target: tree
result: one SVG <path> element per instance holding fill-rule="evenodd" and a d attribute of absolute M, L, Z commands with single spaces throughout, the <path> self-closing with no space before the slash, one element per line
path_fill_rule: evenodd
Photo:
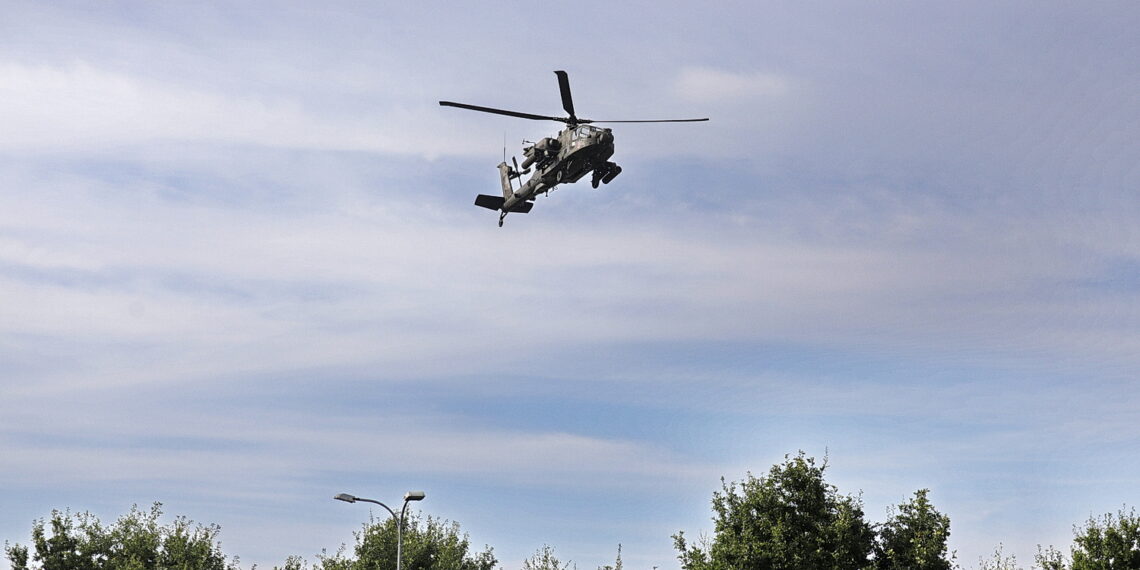
<path fill-rule="evenodd" d="M 555 556 L 553 547 L 548 545 L 544 545 L 529 558 L 523 561 L 522 570 L 568 570 L 571 565 L 570 561 L 563 563 Z"/>
<path fill-rule="evenodd" d="M 154 503 L 149 512 L 142 512 L 135 506 L 112 526 L 106 527 L 91 513 L 72 514 L 68 511 L 53 511 L 49 522 L 42 519 L 33 522 L 31 549 L 22 545 L 6 546 L 5 552 L 14 570 L 237 570 L 236 561 L 228 564 L 216 541 L 220 529 L 217 525 L 204 526 L 195 524 L 181 516 L 169 525 L 160 525 L 158 521 L 162 513 L 160 503 Z"/>
<path fill-rule="evenodd" d="M 1090 518 L 1083 529 L 1075 530 L 1074 546 L 1072 550 L 1072 570 L 1119 570 L 1140 568 L 1140 518 L 1134 509 L 1128 512 L 1122 510 L 1116 516 L 1107 513 L 1100 519 Z"/>
<path fill-rule="evenodd" d="M 522 570 L 568 570 L 577 566 L 570 561 L 563 563 L 554 553 L 554 547 L 548 545 L 544 545 L 534 553 L 534 554 L 523 562 Z M 599 566 L 597 570 L 623 570 L 623 564 L 621 556 L 621 545 L 619 542 L 615 562 L 613 565 L 609 565 Z"/>
<path fill-rule="evenodd" d="M 289 555 L 286 559 L 282 567 L 274 566 L 274 570 L 304 570 L 308 566 L 302 557 L 295 555 Z M 256 570 L 255 566 L 254 570 Z"/>
<path fill-rule="evenodd" d="M 623 563 L 621 553 L 622 548 L 620 542 L 618 545 L 616 558 L 614 564 L 610 565 L 600 566 L 597 570 L 623 570 Z"/>
<path fill-rule="evenodd" d="M 1069 567 L 1066 562 L 1063 554 L 1052 546 L 1045 550 L 1038 544 L 1038 552 L 1035 556 L 1035 567 L 1044 570 L 1067 570 Z"/>
<path fill-rule="evenodd" d="M 713 502 L 715 531 L 712 539 L 702 538 L 699 545 L 689 545 L 681 531 L 673 537 L 684 570 L 731 570 L 753 568 L 800 570 L 806 568 L 816 569 L 857 570 L 871 567 L 870 557 L 874 546 L 874 531 L 864 519 L 861 498 L 841 495 L 835 487 L 825 482 L 826 459 L 821 466 L 802 452 L 772 467 L 766 477 L 756 478 L 750 472 L 741 484 L 722 482 L 722 491 L 713 493 Z"/>
<path fill-rule="evenodd" d="M 916 490 L 913 498 L 891 510 L 889 520 L 881 525 L 875 551 L 875 570 L 950 570 L 953 566 L 954 554 L 947 555 L 947 541 L 950 534 L 950 519 L 934 508 L 927 497 L 929 489 Z"/>
<path fill-rule="evenodd" d="M 408 513 L 404 523 L 402 553 L 403 557 L 402 568 L 406 570 L 493 570 L 497 562 L 489 545 L 483 552 L 470 553 L 468 535 L 461 532 L 458 523 L 428 517 L 422 520 L 415 513 Z M 389 517 L 382 521 L 372 520 L 356 535 L 355 558 L 347 558 L 342 550 L 331 556 L 322 555 L 315 567 L 324 570 L 396 570 L 397 528 L 395 520 Z"/>
<path fill-rule="evenodd" d="M 1015 555 L 1004 556 L 1003 546 L 1000 542 L 989 560 L 979 558 L 979 570 L 1022 570 L 1017 564 Z"/>
<path fill-rule="evenodd" d="M 1074 543 L 1069 550 L 1071 563 L 1067 563 L 1064 555 L 1051 546 L 1047 549 L 1040 549 L 1036 557 L 1037 566 L 1046 570 L 1126 570 L 1140 569 L 1140 518 L 1134 508 L 1127 512 L 1122 509 L 1115 516 L 1109 512 L 1098 519 L 1090 517 L 1083 528 L 1074 527 Z"/>

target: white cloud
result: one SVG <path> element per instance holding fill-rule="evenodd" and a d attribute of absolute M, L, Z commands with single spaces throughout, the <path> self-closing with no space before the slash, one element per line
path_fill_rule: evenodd
<path fill-rule="evenodd" d="M 1082 297 L 1040 297 L 1032 292 L 1077 281 L 1090 271 L 1085 258 L 1058 245 L 1042 248 L 1053 232 L 1048 224 L 988 225 L 945 216 L 935 209 L 899 212 L 906 221 L 897 233 L 864 233 L 878 218 L 850 218 L 851 205 L 788 207 L 783 222 L 765 228 L 768 218 L 678 234 L 665 219 L 583 226 L 553 218 L 519 220 L 536 249 L 514 243 L 491 222 L 474 227 L 466 205 L 420 218 L 417 195 L 355 187 L 325 190 L 312 210 L 233 208 L 163 200 L 145 186 L 119 186 L 73 178 L 65 185 L 30 181 L 24 192 L 0 195 L 0 221 L 19 232 L 0 237 L 0 289 L 10 302 L 0 306 L 0 332 L 41 335 L 89 344 L 118 342 L 148 345 L 165 367 L 131 370 L 131 352 L 75 355 L 107 370 L 101 377 L 58 377 L 29 389 L 181 381 L 232 371 L 263 372 L 308 368 L 386 365 L 414 374 L 491 370 L 565 347 L 601 344 L 701 340 L 789 341 L 837 347 L 855 341 L 866 351 L 916 350 L 1008 357 L 1044 350 L 1127 361 L 1140 338 L 1120 325 L 1130 322 L 1126 299 L 1102 299 L 1095 307 Z M 801 228 L 819 226 L 829 231 L 809 238 L 793 235 Z M 526 339 L 524 347 L 503 349 L 504 339 Z M 918 234 L 939 234 L 937 241 L 916 240 Z"/>
<path fill-rule="evenodd" d="M 0 109 L 0 150 L 31 152 L 66 152 L 79 150 L 99 154 L 126 147 L 168 142 L 202 141 L 272 147 L 436 155 L 441 148 L 456 147 L 462 151 L 462 141 L 455 142 L 432 134 L 442 132 L 443 120 L 429 100 L 414 108 L 401 108 L 382 113 L 375 109 L 359 109 L 347 114 L 336 108 L 310 109 L 285 94 L 271 92 L 255 95 L 237 95 L 204 89 L 202 85 L 177 85 L 111 71 L 81 61 L 64 66 L 38 65 L 9 61 L 0 63 L 0 97 L 6 102 Z"/>
<path fill-rule="evenodd" d="M 50 481 L 57 485 L 85 481 L 178 481 L 182 485 L 234 486 L 236 478 L 267 481 L 291 477 L 310 477 L 319 472 L 370 472 L 378 476 L 424 473 L 529 485 L 536 481 L 560 487 L 631 485 L 662 476 L 669 479 L 706 473 L 706 469 L 687 464 L 682 458 L 645 442 L 583 435 L 563 431 L 509 430 L 470 425 L 458 418 L 429 410 L 363 409 L 346 402 L 337 407 L 244 410 L 237 404 L 204 404 L 193 384 L 158 389 L 153 385 L 141 389 L 106 386 L 79 401 L 51 396 L 14 395 L 0 405 L 6 419 L 2 434 L 10 439 L 0 479 L 10 484 Z M 270 388 L 248 381 L 238 392 L 271 393 Z M 172 393 L 191 400 L 176 404 L 169 399 Z M 212 391 L 225 391 L 216 382 L 207 382 Z M 81 471 L 67 468 L 78 461 L 85 466 Z"/>
<path fill-rule="evenodd" d="M 676 81 L 675 89 L 681 98 L 698 103 L 708 103 L 753 101 L 757 99 L 774 99 L 786 96 L 792 91 L 792 81 L 784 75 L 760 72 L 736 73 L 722 70 L 707 68 L 684 68 Z"/>

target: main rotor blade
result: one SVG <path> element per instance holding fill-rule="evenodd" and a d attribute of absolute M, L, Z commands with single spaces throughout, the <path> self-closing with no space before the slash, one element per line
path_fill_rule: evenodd
<path fill-rule="evenodd" d="M 559 70 L 555 72 L 558 78 L 562 101 L 564 110 L 568 113 L 570 120 L 577 121 L 571 94 L 567 72 Z"/>
<path fill-rule="evenodd" d="M 710 118 L 695 118 L 691 119 L 676 119 L 654 120 L 579 120 L 579 123 L 662 123 L 685 122 L 695 122 L 708 121 Z"/>
<path fill-rule="evenodd" d="M 551 120 L 566 123 L 569 121 L 565 118 L 553 117 L 499 109 L 446 101 L 439 101 L 440 106 L 447 106 L 483 112 L 521 118 L 535 120 Z"/>

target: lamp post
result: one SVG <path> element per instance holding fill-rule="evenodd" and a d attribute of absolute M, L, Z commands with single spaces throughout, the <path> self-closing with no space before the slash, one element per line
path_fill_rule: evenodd
<path fill-rule="evenodd" d="M 411 501 L 419 501 L 425 499 L 425 493 L 422 491 L 409 491 L 405 493 L 403 505 L 399 516 L 390 508 L 382 502 L 370 499 L 358 497 L 345 493 L 340 493 L 332 498 L 350 503 L 361 502 L 367 502 L 379 505 L 387 510 L 396 522 L 397 526 L 397 561 L 396 569 L 401 570 L 402 566 L 402 532 L 407 505 Z"/>

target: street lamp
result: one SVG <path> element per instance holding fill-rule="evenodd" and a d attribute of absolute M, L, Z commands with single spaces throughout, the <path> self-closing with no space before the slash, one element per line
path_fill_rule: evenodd
<path fill-rule="evenodd" d="M 405 493 L 403 505 L 399 516 L 390 508 L 385 504 L 375 500 L 358 497 L 345 493 L 341 493 L 334 496 L 334 499 L 350 503 L 361 502 L 367 502 L 379 505 L 385 508 L 395 520 L 397 525 L 397 570 L 401 570 L 402 564 L 402 532 L 407 505 L 411 501 L 419 501 L 425 499 L 425 493 L 422 491 L 409 491 Z"/>

